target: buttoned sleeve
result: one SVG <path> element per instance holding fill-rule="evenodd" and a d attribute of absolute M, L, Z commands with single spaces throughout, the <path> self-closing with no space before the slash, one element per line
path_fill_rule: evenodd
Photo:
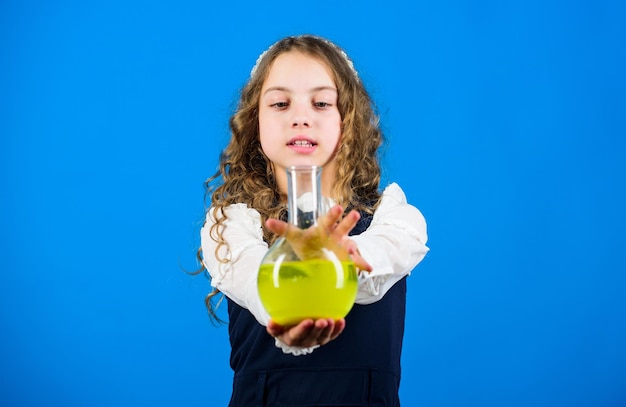
<path fill-rule="evenodd" d="M 428 251 L 426 222 L 421 212 L 415 207 L 407 203 L 405 194 L 397 184 L 393 183 L 383 191 L 381 202 L 374 215 L 371 223 L 367 230 L 359 235 L 350 237 L 355 241 L 362 257 L 374 268 L 370 273 L 361 273 L 359 277 L 359 290 L 357 295 L 356 304 L 369 304 L 380 300 L 395 283 L 410 273 L 413 269 L 424 257 Z"/>

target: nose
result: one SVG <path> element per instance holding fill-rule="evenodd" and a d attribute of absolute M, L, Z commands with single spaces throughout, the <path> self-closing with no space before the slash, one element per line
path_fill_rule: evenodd
<path fill-rule="evenodd" d="M 292 128 L 305 127 L 310 127 L 311 123 L 311 119 L 307 107 L 300 104 L 294 106 L 292 112 L 293 112 L 292 121 Z"/>
<path fill-rule="evenodd" d="M 308 120 L 302 119 L 303 120 L 298 119 L 293 121 L 292 127 L 296 128 L 300 127 L 304 127 L 306 128 L 310 127 L 309 122 Z"/>

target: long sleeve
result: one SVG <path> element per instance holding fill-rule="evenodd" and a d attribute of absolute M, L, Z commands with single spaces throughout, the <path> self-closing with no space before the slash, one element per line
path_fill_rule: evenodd
<path fill-rule="evenodd" d="M 371 273 L 361 273 L 359 280 L 359 290 L 357 295 L 356 304 L 369 304 L 381 299 L 390 288 L 399 280 L 410 273 L 415 266 L 421 261 L 429 250 L 426 246 L 427 238 L 426 222 L 420 210 L 407 203 L 405 192 L 394 182 L 384 190 L 381 202 L 374 215 L 372 222 L 367 230 L 360 235 L 352 236 L 363 258 L 374 267 Z"/>
<path fill-rule="evenodd" d="M 205 224 L 201 231 L 201 244 L 203 255 L 203 262 L 211 277 L 211 285 L 219 290 L 234 302 L 250 311 L 260 324 L 266 326 L 269 320 L 269 316 L 262 305 L 257 289 L 257 274 L 259 266 L 268 249 L 267 245 L 263 239 L 259 213 L 245 204 L 234 204 L 223 209 L 228 218 L 223 225 L 223 238 L 227 243 L 216 253 L 217 243 L 211 236 L 211 226 L 216 222 L 213 207 L 207 212 Z"/>

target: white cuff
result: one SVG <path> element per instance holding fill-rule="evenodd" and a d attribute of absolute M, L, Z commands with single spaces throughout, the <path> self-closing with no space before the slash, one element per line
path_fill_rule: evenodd
<path fill-rule="evenodd" d="M 288 346 L 278 338 L 275 338 L 275 346 L 280 349 L 286 354 L 291 354 L 295 356 L 307 355 L 311 353 L 321 345 L 316 345 L 312 347 L 304 347 Z"/>

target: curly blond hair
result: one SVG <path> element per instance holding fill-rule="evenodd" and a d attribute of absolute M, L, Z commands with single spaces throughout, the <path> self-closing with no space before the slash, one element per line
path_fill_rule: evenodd
<path fill-rule="evenodd" d="M 266 228 L 265 221 L 269 218 L 286 219 L 287 208 L 281 201 L 281 194 L 277 186 L 272 164 L 262 150 L 259 135 L 258 108 L 262 87 L 274 60 L 282 53 L 299 52 L 318 59 L 329 67 L 338 90 L 338 109 L 342 119 L 340 144 L 336 154 L 337 169 L 336 182 L 332 190 L 332 198 L 348 211 L 353 209 L 373 213 L 380 200 L 379 186 L 381 174 L 377 153 L 383 142 L 383 136 L 374 104 L 345 53 L 337 46 L 326 39 L 310 35 L 283 37 L 260 56 L 248 82 L 241 91 L 238 107 L 230 119 L 231 139 L 221 154 L 218 171 L 205 182 L 206 192 L 205 199 L 210 196 L 211 210 L 215 210 L 216 220 L 209 234 L 219 243 L 216 252 L 227 243 L 223 238 L 222 233 L 226 216 L 223 209 L 231 204 L 243 203 L 259 211 L 264 239 L 270 245 L 278 238 Z M 217 318 L 212 300 L 220 291 L 214 290 L 205 299 L 210 316 Z M 198 257 L 202 265 L 201 247 L 198 251 Z M 225 263 L 229 259 L 219 259 Z"/>

